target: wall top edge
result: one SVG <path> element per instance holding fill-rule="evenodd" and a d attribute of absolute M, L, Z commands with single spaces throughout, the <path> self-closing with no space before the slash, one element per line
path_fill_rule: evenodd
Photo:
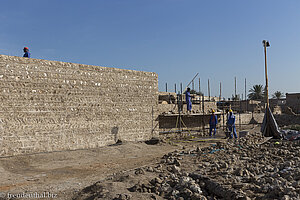
<path fill-rule="evenodd" d="M 91 69 L 97 69 L 101 68 L 108 69 L 121 72 L 128 72 L 139 73 L 143 73 L 158 77 L 157 73 L 153 72 L 140 71 L 136 70 L 124 69 L 111 67 L 107 67 L 92 65 L 83 64 L 67 62 L 57 61 L 47 60 L 43 59 L 29 58 L 20 57 L 16 56 L 12 56 L 4 55 L 0 54 L 0 62 L 3 61 L 7 61 L 22 62 L 22 64 L 36 64 L 36 63 L 40 64 L 49 65 L 49 66 L 54 65 L 61 65 L 66 67 L 71 65 L 75 67 L 81 68 L 82 67 L 87 67 Z"/>

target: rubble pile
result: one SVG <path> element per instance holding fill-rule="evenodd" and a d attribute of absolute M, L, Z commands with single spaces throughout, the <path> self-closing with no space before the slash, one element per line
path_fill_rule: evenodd
<path fill-rule="evenodd" d="M 202 195 L 202 191 L 201 188 L 197 182 L 193 179 L 189 177 L 187 173 L 182 175 L 177 173 L 171 173 L 171 174 L 164 176 L 162 175 L 151 180 L 147 183 L 145 184 L 141 184 L 139 183 L 134 185 L 133 187 L 129 188 L 129 191 L 134 192 L 144 192 L 153 193 L 158 195 L 164 198 L 169 199 L 182 199 L 207 199 Z"/>
<path fill-rule="evenodd" d="M 224 193 L 223 194 L 218 191 L 206 186 L 210 193 L 214 194 L 219 197 L 227 199 L 235 199 L 239 196 L 243 196 L 243 198 L 258 199 L 300 199 L 300 160 L 299 153 L 300 147 L 299 143 L 281 143 L 277 144 L 270 142 L 261 145 L 258 143 L 252 143 L 250 138 L 241 141 L 239 145 L 225 145 L 224 150 L 214 154 L 213 156 L 201 157 L 199 159 L 199 170 L 197 170 L 198 177 L 204 176 L 208 178 L 212 181 L 226 187 L 231 190 L 234 189 L 238 194 L 233 198 Z"/>
<path fill-rule="evenodd" d="M 241 200 L 254 199 L 300 199 L 300 158 L 299 153 L 300 149 L 300 145 L 299 141 L 292 142 L 286 141 L 268 141 L 258 133 L 253 133 L 237 141 L 219 142 L 208 147 L 201 148 L 200 146 L 192 149 L 187 149 L 177 150 L 163 156 L 158 164 L 135 169 L 132 173 L 133 179 L 127 180 L 126 189 L 126 193 L 119 194 L 114 199 L 143 199 L 139 196 L 138 198 L 134 195 L 145 195 L 149 199 L 168 199 L 172 200 L 197 199 L 237 199 Z"/>

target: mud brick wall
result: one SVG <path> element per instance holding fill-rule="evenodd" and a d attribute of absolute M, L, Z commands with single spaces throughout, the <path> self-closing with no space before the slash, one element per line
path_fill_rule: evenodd
<path fill-rule="evenodd" d="M 158 101 L 158 76 L 154 73 L 95 66 L 60 62 L 0 55 L 0 156 L 4 156 L 40 152 L 93 148 L 115 143 L 118 139 L 122 140 L 133 141 L 145 140 L 151 137 L 152 123 L 152 107 L 157 107 Z"/>
<path fill-rule="evenodd" d="M 297 114 L 298 112 L 300 115 L 300 93 L 293 93 L 291 94 L 287 93 L 286 96 L 286 106 L 290 107 L 293 111 L 294 112 Z"/>
<path fill-rule="evenodd" d="M 264 113 L 242 113 L 239 115 L 238 113 L 234 113 L 236 119 L 235 122 L 235 123 L 237 127 L 240 123 L 244 125 L 247 124 L 251 124 L 253 122 L 257 122 L 259 124 L 263 123 Z M 225 125 L 227 120 L 227 116 L 225 113 L 224 115 L 224 123 Z M 223 117 L 221 114 L 221 119 L 220 124 L 223 124 Z"/>
<path fill-rule="evenodd" d="M 159 104 L 158 107 L 158 114 L 167 113 L 171 111 L 178 113 L 178 108 L 177 104 Z M 217 106 L 216 102 L 205 102 L 204 105 L 204 112 L 207 114 L 211 113 L 211 111 L 212 109 L 217 110 Z M 198 103 L 196 104 L 192 104 L 192 111 L 198 113 L 202 113 L 202 103 Z M 187 105 L 185 104 L 183 104 L 183 113 L 187 113 Z"/>

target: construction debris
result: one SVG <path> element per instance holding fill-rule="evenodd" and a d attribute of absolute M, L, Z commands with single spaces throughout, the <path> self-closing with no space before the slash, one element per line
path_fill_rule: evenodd
<path fill-rule="evenodd" d="M 97 183 L 79 192 L 74 199 L 100 199 L 168 199 L 172 200 L 183 199 L 226 199 L 230 200 L 235 199 L 300 199 L 300 154 L 299 156 L 300 145 L 299 141 L 294 142 L 276 141 L 264 138 L 259 132 L 251 132 L 238 141 L 230 140 L 206 147 L 197 147 L 190 149 L 177 150 L 163 156 L 160 161 L 156 165 L 139 168 L 133 171 L 122 174 L 114 175 L 106 180 Z M 125 192 L 120 194 L 121 191 Z"/>
<path fill-rule="evenodd" d="M 280 138 L 287 140 L 300 140 L 300 131 L 292 130 L 283 130 L 279 129 L 279 127 L 269 107 L 267 110 L 266 108 L 266 112 L 261 128 L 261 132 L 262 132 L 264 136 L 271 137 L 279 139 Z"/>

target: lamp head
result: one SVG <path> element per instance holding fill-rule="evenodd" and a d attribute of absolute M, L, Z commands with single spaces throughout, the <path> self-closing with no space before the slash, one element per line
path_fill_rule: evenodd
<path fill-rule="evenodd" d="M 269 41 L 263 40 L 262 42 L 264 46 L 269 47 L 270 45 Z"/>

